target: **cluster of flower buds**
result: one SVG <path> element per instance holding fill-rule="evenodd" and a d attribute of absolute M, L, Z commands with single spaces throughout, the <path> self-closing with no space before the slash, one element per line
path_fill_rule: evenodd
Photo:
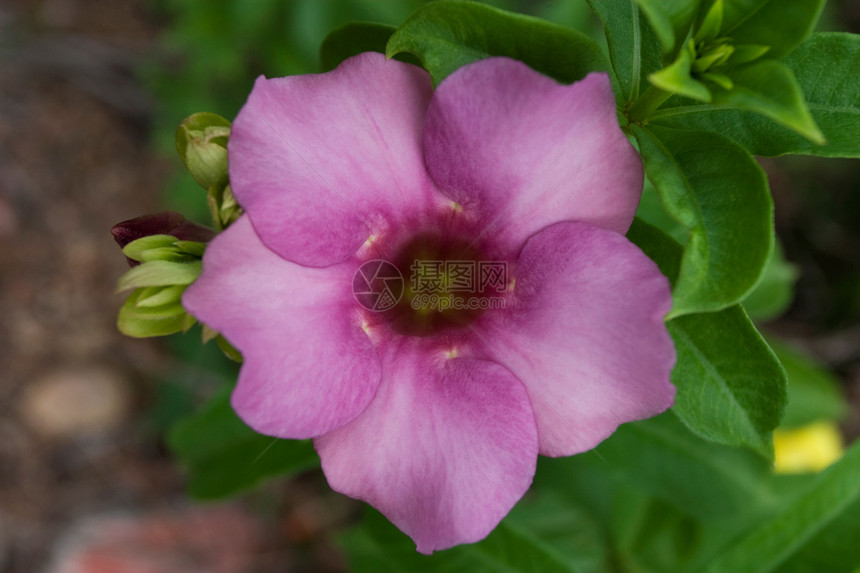
<path fill-rule="evenodd" d="M 680 51 L 675 62 L 648 77 L 654 85 L 702 101 L 712 101 L 712 86 L 716 85 L 725 90 L 733 90 L 734 81 L 724 72 L 730 66 L 737 66 L 751 63 L 759 59 L 770 50 L 770 46 L 754 44 L 736 44 L 731 37 L 721 33 L 723 25 L 723 0 L 717 0 L 710 8 L 696 31 Z"/>
<path fill-rule="evenodd" d="M 198 278 L 202 268 L 202 257 L 208 243 L 217 233 L 211 229 L 191 222 L 179 213 L 169 211 L 138 217 L 119 223 L 112 228 L 112 233 L 132 268 L 119 279 L 116 292 L 132 291 L 120 309 L 118 320 L 119 331 L 134 337 L 153 337 L 188 331 L 198 321 L 182 306 L 182 296 L 188 286 Z M 221 232 L 243 214 L 230 189 L 227 165 L 227 145 L 231 122 L 213 113 L 196 113 L 185 119 L 176 131 L 176 148 L 183 162 L 197 183 L 204 188 L 214 227 Z M 215 339 L 224 352 L 233 359 L 241 360 L 241 356 L 214 329 L 202 324 L 204 342 Z"/>
<path fill-rule="evenodd" d="M 220 231 L 232 224 L 243 212 L 236 201 L 229 183 L 227 164 L 227 142 L 230 134 L 231 122 L 215 113 L 193 113 L 181 123 L 176 132 L 176 148 L 183 162 L 197 183 L 207 191 L 207 202 L 215 227 Z"/>
<path fill-rule="evenodd" d="M 165 212 L 136 218 L 117 224 L 112 230 L 115 239 L 120 245 L 132 268 L 118 280 L 117 292 L 133 290 L 119 311 L 118 327 L 126 335 L 137 337 L 159 336 L 187 330 L 196 322 L 184 309 L 180 300 L 185 288 L 199 276 L 201 269 L 201 258 L 208 240 L 215 235 L 212 231 L 189 222 L 180 213 Z"/>

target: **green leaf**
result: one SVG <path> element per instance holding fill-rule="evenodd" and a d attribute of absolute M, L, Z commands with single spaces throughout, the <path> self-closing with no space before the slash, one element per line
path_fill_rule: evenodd
<path fill-rule="evenodd" d="M 814 35 L 785 59 L 785 65 L 794 73 L 816 122 L 825 129 L 824 134 L 828 144 L 823 148 L 812 147 L 818 154 L 826 156 L 860 156 L 860 82 L 856 81 L 860 74 L 860 36 L 846 33 L 824 33 Z"/>
<path fill-rule="evenodd" d="M 733 83 L 733 89 L 714 92 L 713 103 L 718 106 L 724 106 L 753 111 L 765 115 L 802 135 L 814 143 L 822 145 L 827 141 L 816 124 L 805 104 L 802 91 L 790 69 L 783 63 L 771 60 L 763 60 L 727 72 Z"/>
<path fill-rule="evenodd" d="M 646 178 L 636 215 L 637 219 L 654 226 L 670 236 L 678 242 L 677 248 L 679 252 L 678 257 L 679 264 L 683 249 L 681 245 L 685 244 L 689 238 L 689 230 L 665 212 L 658 195 L 652 184 Z M 674 276 L 672 280 L 678 277 Z"/>
<path fill-rule="evenodd" d="M 726 65 L 731 66 L 750 63 L 760 58 L 770 51 L 770 46 L 750 44 L 735 44 L 731 55 L 727 60 Z"/>
<path fill-rule="evenodd" d="M 665 91 L 675 93 L 695 99 L 707 102 L 711 101 L 712 95 L 709 89 L 702 83 L 691 76 L 691 67 L 696 53 L 691 45 L 682 49 L 673 63 L 666 67 L 648 76 L 649 81 L 655 86 Z"/>
<path fill-rule="evenodd" d="M 856 81 L 860 74 L 860 36 L 846 33 L 821 33 L 813 35 L 785 58 L 784 63 L 794 74 L 813 118 L 827 140 L 826 145 L 820 146 L 767 118 L 748 111 L 718 108 L 684 100 L 675 101 L 676 106 L 661 109 L 651 116 L 650 122 L 668 126 L 690 128 L 721 133 L 732 138 L 756 155 L 773 156 L 788 154 L 807 154 L 828 157 L 860 157 L 860 82 Z"/>
<path fill-rule="evenodd" d="M 847 414 L 848 407 L 838 381 L 824 365 L 818 363 L 810 357 L 773 337 L 769 337 L 768 342 L 785 369 L 788 377 L 788 403 L 781 427 L 795 428 L 823 420 L 839 420 Z"/>
<path fill-rule="evenodd" d="M 778 317 L 786 311 L 794 299 L 794 285 L 799 273 L 795 266 L 785 260 L 780 243 L 776 240 L 774 250 L 760 282 L 748 296 L 743 300 L 743 307 L 753 321 L 766 321 Z"/>
<path fill-rule="evenodd" d="M 708 43 L 718 38 L 720 30 L 722 26 L 724 10 L 724 5 L 723 0 L 715 0 L 707 10 L 697 28 L 693 39 L 695 43 Z"/>
<path fill-rule="evenodd" d="M 762 459 L 744 450 L 723 446 L 706 441 L 692 434 L 669 412 L 652 419 L 623 425 L 608 439 L 595 449 L 595 453 L 612 472 L 685 513 L 706 521 L 721 520 L 764 511 L 777 501 L 770 494 L 765 478 L 769 475 L 769 467 Z"/>
<path fill-rule="evenodd" d="M 724 14 L 721 35 L 730 37 L 738 44 L 756 44 L 770 46 L 769 57 L 778 58 L 788 53 L 805 39 L 815 27 L 826 0 L 724 0 Z"/>
<path fill-rule="evenodd" d="M 633 0 L 587 0 L 604 25 L 614 76 L 622 99 L 626 104 L 635 100 L 648 88 L 647 76 L 662 67 L 661 47 L 658 38 Z"/>
<path fill-rule="evenodd" d="M 545 496 L 538 493 L 537 499 L 521 501 L 486 539 L 474 544 L 462 545 L 428 556 L 417 553 L 413 542 L 377 512 L 369 508 L 364 513 L 363 522 L 342 534 L 339 540 L 347 555 L 351 570 L 378 573 L 412 573 L 442 571 L 449 573 L 516 573 L 601 573 L 605 571 L 605 550 L 594 521 L 579 509 L 553 496 Z"/>
<path fill-rule="evenodd" d="M 388 58 L 405 52 L 415 55 L 430 73 L 435 86 L 460 66 L 493 56 L 504 56 L 522 61 L 534 69 L 564 83 L 571 83 L 586 76 L 589 72 L 606 69 L 602 52 L 595 42 L 580 32 L 535 18 L 507 12 L 478 3 L 440 0 L 422 5 L 391 37 L 385 50 Z"/>
<path fill-rule="evenodd" d="M 388 40 L 395 30 L 394 26 L 372 22 L 352 22 L 331 31 L 322 42 L 320 49 L 320 59 L 322 71 L 331 71 L 346 59 L 364 52 L 374 52 L 385 53 Z"/>
<path fill-rule="evenodd" d="M 747 447 L 768 459 L 772 458 L 771 432 L 780 422 L 786 404 L 786 375 L 778 360 L 738 305 L 719 312 L 687 315 L 668 321 L 667 326 L 676 346 L 677 361 L 670 378 L 677 389 L 673 411 L 693 433 L 701 437 L 725 445 Z M 681 247 L 677 242 L 661 231 L 637 218 L 626 235 L 656 263 L 673 284 L 680 273 Z"/>
<path fill-rule="evenodd" d="M 651 25 L 661 41 L 664 53 L 671 53 L 674 47 L 681 44 L 685 39 L 698 13 L 700 0 L 635 0 L 638 5 L 648 18 Z"/>
<path fill-rule="evenodd" d="M 121 277 L 117 284 L 117 292 L 140 287 L 178 285 L 189 285 L 198 277 L 202 269 L 202 263 L 198 260 L 187 262 L 176 262 L 157 260 L 144 263 L 132 268 Z"/>
<path fill-rule="evenodd" d="M 667 326 L 676 346 L 677 360 L 671 378 L 678 390 L 673 411 L 694 433 L 706 439 L 725 445 L 747 447 L 769 460 L 773 457 L 772 432 L 780 422 L 786 406 L 786 374 L 776 357 L 738 305 L 719 312 L 683 316 L 670 321 Z"/>
<path fill-rule="evenodd" d="M 237 417 L 230 405 L 230 388 L 224 388 L 200 411 L 176 423 L 171 429 L 167 437 L 168 446 L 188 472 L 190 493 L 201 500 L 226 497 L 251 488 L 266 479 L 276 476 L 292 475 L 314 467 L 319 461 L 310 441 L 283 440 L 256 433 Z"/>
<path fill-rule="evenodd" d="M 860 440 L 846 452 L 844 458 L 826 470 L 808 492 L 798 498 L 782 513 L 761 525 L 715 559 L 706 570 L 710 573 L 753 571 L 757 573 L 804 573 L 808 572 L 855 573 L 860 567 L 860 464 Z"/>
<path fill-rule="evenodd" d="M 770 256 L 773 243 L 773 205 L 764 173 L 752 157 L 735 143 L 721 136 L 702 132 L 668 129 L 655 126 L 644 128 L 633 125 L 631 129 L 638 142 L 648 178 L 656 189 L 667 212 L 690 231 L 690 238 L 685 248 L 679 276 L 673 292 L 673 308 L 668 317 L 698 312 L 716 311 L 738 303 L 756 285 Z"/>
<path fill-rule="evenodd" d="M 676 283 L 680 270 L 681 260 L 683 253 L 683 247 L 664 230 L 654 225 L 637 215 L 626 235 L 629 240 L 635 244 L 650 258 L 657 264 L 660 270 L 669 280 L 672 285 Z"/>
<path fill-rule="evenodd" d="M 810 483 L 808 476 L 773 476 L 768 464 L 758 456 L 746 450 L 718 445 L 695 436 L 669 412 L 653 419 L 622 425 L 613 435 L 591 452 L 565 458 L 540 458 L 532 491 L 542 496 L 547 491 L 558 495 L 566 503 L 585 508 L 611 537 L 612 565 L 601 570 L 649 573 L 690 572 L 699 571 L 747 531 L 774 515 L 807 489 Z"/>

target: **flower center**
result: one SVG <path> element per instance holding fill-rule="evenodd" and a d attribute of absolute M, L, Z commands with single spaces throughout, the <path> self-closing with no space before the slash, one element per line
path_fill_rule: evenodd
<path fill-rule="evenodd" d="M 508 278 L 507 262 L 491 260 L 470 241 L 426 232 L 410 239 L 387 261 L 373 261 L 364 264 L 356 275 L 357 281 L 353 283 L 357 300 L 366 308 L 373 311 L 397 333 L 413 336 L 428 336 L 452 329 L 464 329 L 487 310 L 504 307 Z M 356 284 L 364 285 L 364 290 L 373 293 L 372 308 L 356 289 Z M 368 272 L 361 271 L 370 265 Z"/>

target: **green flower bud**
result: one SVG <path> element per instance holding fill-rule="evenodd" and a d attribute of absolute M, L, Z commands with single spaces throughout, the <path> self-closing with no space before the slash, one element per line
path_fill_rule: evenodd
<path fill-rule="evenodd" d="M 240 217 L 239 216 L 244 212 L 237 202 L 229 184 L 222 187 L 214 187 L 210 188 L 207 194 L 207 203 L 213 220 L 219 229 L 223 229 L 227 227 Z"/>
<path fill-rule="evenodd" d="M 143 298 L 151 291 L 147 289 L 138 289 L 131 293 L 120 309 L 117 322 L 118 329 L 126 335 L 139 338 L 147 337 L 162 336 L 186 330 L 194 324 L 194 318 L 189 315 L 183 307 L 180 300 L 169 301 L 162 304 L 147 306 L 147 300 L 151 301 L 151 295 L 149 299 Z"/>
<path fill-rule="evenodd" d="M 698 73 L 706 72 L 713 67 L 717 67 L 725 63 L 732 55 L 734 48 L 731 44 L 724 42 L 709 45 L 698 54 L 691 68 L 693 72 Z"/>
<path fill-rule="evenodd" d="M 177 151 L 186 167 L 199 185 L 208 191 L 212 187 L 220 187 L 226 185 L 228 178 L 227 145 L 231 123 L 221 116 L 211 113 L 195 113 L 184 120 L 177 129 L 175 137 Z"/>

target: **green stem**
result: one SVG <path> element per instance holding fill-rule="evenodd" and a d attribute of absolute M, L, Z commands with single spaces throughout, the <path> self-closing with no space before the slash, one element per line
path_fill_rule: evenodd
<path fill-rule="evenodd" d="M 661 89 L 651 84 L 642 95 L 631 104 L 628 110 L 627 117 L 631 123 L 644 123 L 673 93 Z"/>

